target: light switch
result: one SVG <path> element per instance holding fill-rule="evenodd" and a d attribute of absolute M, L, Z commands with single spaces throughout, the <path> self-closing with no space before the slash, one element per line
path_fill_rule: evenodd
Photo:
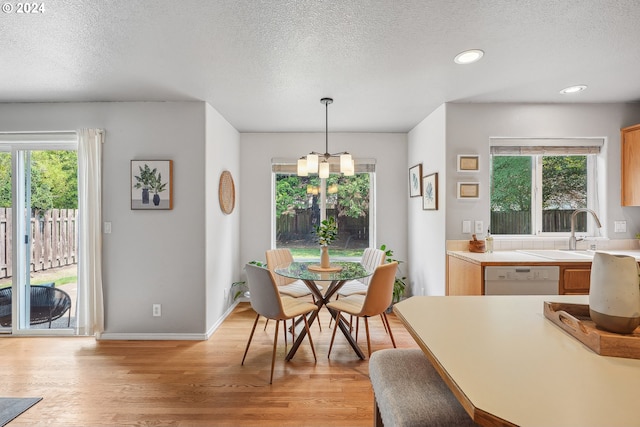
<path fill-rule="evenodd" d="M 474 223 L 475 228 L 475 232 L 476 234 L 485 232 L 484 231 L 484 228 L 483 221 L 476 220 Z"/>
<path fill-rule="evenodd" d="M 624 233 L 627 231 L 626 222 L 627 221 L 614 221 L 614 232 L 619 233 Z"/>
<path fill-rule="evenodd" d="M 104 234 L 111 234 L 112 229 L 111 226 L 111 222 L 104 222 Z"/>
<path fill-rule="evenodd" d="M 462 225 L 462 233 L 471 233 L 471 221 L 469 220 L 463 220 Z"/>

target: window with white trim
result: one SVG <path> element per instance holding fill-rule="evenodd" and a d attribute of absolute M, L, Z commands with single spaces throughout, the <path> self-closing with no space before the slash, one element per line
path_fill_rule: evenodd
<path fill-rule="evenodd" d="M 496 138 L 491 141 L 490 173 L 491 177 L 490 202 L 490 229 L 492 234 L 503 235 L 568 235 L 570 231 L 571 214 L 577 209 L 582 208 L 597 210 L 597 186 L 596 159 L 603 143 L 603 139 L 561 139 L 557 140 L 505 139 Z M 590 216 L 583 212 L 576 216 L 575 231 L 588 236 L 597 235 Z"/>
<path fill-rule="evenodd" d="M 374 206 L 375 192 L 375 160 L 356 160 L 354 176 L 346 176 L 339 173 L 337 165 L 332 165 L 330 177 L 322 180 L 317 174 L 303 177 L 296 174 L 296 163 L 292 161 L 273 159 L 272 163 L 273 181 L 272 238 L 272 248 L 289 248 L 296 259 L 319 257 L 319 248 L 314 231 L 316 226 L 323 220 L 331 216 L 338 221 L 338 239 L 330 246 L 331 258 L 360 258 L 365 248 L 375 246 Z"/>

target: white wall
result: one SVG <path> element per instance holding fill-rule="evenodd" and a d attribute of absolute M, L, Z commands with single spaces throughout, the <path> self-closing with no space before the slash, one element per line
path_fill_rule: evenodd
<path fill-rule="evenodd" d="M 603 224 L 602 234 L 612 239 L 629 239 L 640 231 L 640 208 L 635 207 L 621 208 L 620 199 L 620 129 L 630 125 L 640 123 L 640 104 L 447 104 L 447 148 L 446 161 L 449 177 L 446 189 L 447 205 L 447 225 L 446 238 L 450 240 L 470 238 L 469 234 L 462 234 L 462 219 L 482 220 L 487 228 L 489 224 L 489 141 L 491 137 L 546 137 L 550 138 L 573 137 L 605 137 L 605 144 L 597 164 L 600 181 L 599 192 L 600 206 L 596 211 Z M 479 179 L 482 197 L 477 201 L 465 201 L 456 199 L 456 182 L 468 178 L 470 174 L 457 174 L 455 166 L 458 154 L 480 154 L 480 173 L 471 175 Z M 614 223 L 618 220 L 627 220 L 627 233 L 614 233 Z"/>
<path fill-rule="evenodd" d="M 0 104 L 0 131 L 74 130 L 85 127 L 106 129 L 106 139 L 103 148 L 103 220 L 112 222 L 112 234 L 103 235 L 103 279 L 105 299 L 105 337 L 185 337 L 202 338 L 222 310 L 222 288 L 238 270 L 237 259 L 237 215 L 222 237 L 214 235 L 221 230 L 212 224 L 217 220 L 212 200 L 217 200 L 217 170 L 228 168 L 237 175 L 237 133 L 203 102 L 97 102 L 91 103 Z M 130 210 L 130 163 L 132 159 L 173 160 L 174 208 L 166 211 Z M 205 236 L 208 243 L 217 242 L 228 247 L 231 255 L 219 263 L 215 250 L 205 243 Z M 162 317 L 151 317 L 152 303 L 162 303 Z"/>
<path fill-rule="evenodd" d="M 229 292 L 231 284 L 240 279 L 239 256 L 239 238 L 240 216 L 241 207 L 237 195 L 242 192 L 240 184 L 239 147 L 239 133 L 214 109 L 207 104 L 206 109 L 206 187 L 205 191 L 206 207 L 206 297 L 207 305 L 206 319 L 207 330 L 211 331 L 222 318 L 230 303 Z M 231 214 L 224 214 L 220 207 L 218 195 L 220 174 L 225 170 L 229 171 L 233 177 L 236 194 L 236 201 L 234 209 Z"/>
<path fill-rule="evenodd" d="M 445 237 L 447 206 L 447 200 L 444 190 L 447 185 L 447 174 L 445 150 L 446 144 L 445 122 L 446 118 L 447 106 L 443 104 L 408 133 L 408 159 L 407 168 L 422 163 L 423 176 L 438 172 L 438 210 L 423 210 L 421 198 L 408 198 L 409 250 L 409 263 L 410 269 L 408 274 L 411 290 L 411 295 L 445 295 L 445 271 L 443 267 L 445 262 Z"/>
<path fill-rule="evenodd" d="M 482 220 L 486 231 L 489 225 L 489 142 L 491 137 L 528 137 L 532 138 L 595 137 L 605 138 L 605 145 L 597 161 L 599 179 L 599 207 L 597 212 L 603 223 L 603 235 L 611 239 L 629 239 L 640 231 L 640 207 L 620 207 L 620 129 L 640 122 L 640 104 L 464 104 L 452 103 L 439 107 L 408 134 L 408 166 L 423 162 L 424 174 L 436 171 L 440 173 L 440 213 L 421 212 L 417 202 L 409 199 L 409 246 L 411 266 L 410 276 L 414 293 L 426 287 L 428 294 L 443 294 L 445 289 L 445 268 L 444 257 L 446 240 L 467 240 L 472 236 L 462 233 L 462 220 Z M 478 201 L 458 201 L 456 185 L 457 181 L 479 181 L 481 197 Z M 458 154 L 480 154 L 480 172 L 476 174 L 461 174 L 457 172 L 456 163 Z M 627 233 L 614 233 L 614 221 L 627 220 Z M 446 130 L 440 129 L 444 119 Z"/>
<path fill-rule="evenodd" d="M 243 264 L 252 260 L 265 260 L 264 252 L 271 247 L 271 217 L 272 201 L 271 158 L 289 158 L 293 160 L 312 151 L 324 151 L 325 143 L 325 133 L 244 133 L 240 136 L 241 180 L 244 186 L 239 198 L 243 208 L 240 214 L 241 221 L 240 244 L 241 249 L 240 260 Z M 333 152 L 348 150 L 354 158 L 376 158 L 376 193 L 377 247 L 384 244 L 393 249 L 395 259 L 407 260 L 407 224 L 408 170 L 406 166 L 407 150 L 406 134 L 329 133 L 329 149 Z M 405 264 L 400 267 L 406 269 Z"/>

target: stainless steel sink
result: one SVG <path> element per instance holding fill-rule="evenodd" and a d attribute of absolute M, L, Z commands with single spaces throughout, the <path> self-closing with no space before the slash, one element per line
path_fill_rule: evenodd
<path fill-rule="evenodd" d="M 592 260 L 594 252 L 589 250 L 561 250 L 552 249 L 548 250 L 517 250 L 517 252 L 540 257 L 547 259 L 558 260 L 586 260 L 584 261 Z"/>

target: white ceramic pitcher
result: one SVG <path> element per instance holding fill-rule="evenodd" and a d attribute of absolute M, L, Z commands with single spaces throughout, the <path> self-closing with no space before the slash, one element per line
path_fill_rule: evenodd
<path fill-rule="evenodd" d="M 633 332 L 640 324 L 640 270 L 634 257 L 605 254 L 607 253 L 596 252 L 593 259 L 590 276 L 589 308 L 592 320 L 600 327 L 611 332 L 626 334 Z"/>

